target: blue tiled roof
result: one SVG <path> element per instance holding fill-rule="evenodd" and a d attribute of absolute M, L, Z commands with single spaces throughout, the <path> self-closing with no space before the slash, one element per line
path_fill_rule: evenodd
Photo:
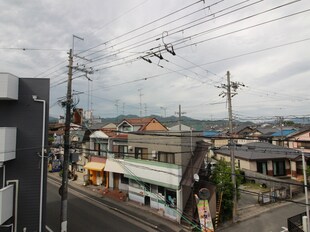
<path fill-rule="evenodd" d="M 203 134 L 204 137 L 212 137 L 217 136 L 221 133 L 218 131 L 204 131 Z"/>
<path fill-rule="evenodd" d="M 292 133 L 296 132 L 296 130 L 294 129 L 289 129 L 291 130 L 283 129 L 285 130 L 280 131 L 282 130 L 276 132 L 271 135 L 272 136 L 278 137 L 281 136 L 287 136 Z"/>

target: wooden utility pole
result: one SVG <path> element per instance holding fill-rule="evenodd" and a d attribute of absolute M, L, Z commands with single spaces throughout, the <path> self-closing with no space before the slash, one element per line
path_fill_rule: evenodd
<path fill-rule="evenodd" d="M 70 142 L 70 137 L 69 139 L 70 131 L 71 116 L 72 96 L 72 76 L 73 62 L 73 58 L 72 49 L 70 49 L 69 54 L 69 59 L 68 84 L 67 88 L 66 105 L 66 115 L 65 124 L 64 145 L 64 156 L 63 165 L 62 184 L 60 189 L 61 197 L 61 223 L 60 221 L 61 232 L 67 232 L 67 215 L 68 187 L 68 170 L 69 164 Z"/>

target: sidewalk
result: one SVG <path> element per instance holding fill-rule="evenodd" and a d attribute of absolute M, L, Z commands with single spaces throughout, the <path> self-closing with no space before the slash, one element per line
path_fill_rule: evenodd
<path fill-rule="evenodd" d="M 111 207 L 116 209 L 117 211 L 137 218 L 143 221 L 147 224 L 155 225 L 159 231 L 172 232 L 176 231 L 181 232 L 191 231 L 174 221 L 172 221 L 165 217 L 162 217 L 158 212 L 158 211 L 147 206 L 141 205 L 137 203 L 132 201 L 128 201 L 126 194 L 122 192 L 113 190 L 105 191 L 103 186 L 94 186 L 92 185 L 84 186 L 82 181 L 77 180 L 75 181 L 69 181 L 69 186 L 75 190 L 83 192 L 96 198 L 103 201 Z M 48 177 L 58 181 L 62 181 L 58 173 L 48 173 Z"/>

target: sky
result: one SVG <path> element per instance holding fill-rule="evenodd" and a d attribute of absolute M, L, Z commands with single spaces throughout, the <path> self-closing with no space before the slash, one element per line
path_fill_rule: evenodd
<path fill-rule="evenodd" d="M 120 114 L 134 114 L 140 116 L 156 115 L 165 116 L 177 115 L 180 104 L 184 116 L 205 120 L 224 119 L 228 118 L 227 101 L 227 73 L 230 72 L 230 79 L 238 87 L 232 99 L 233 117 L 238 120 L 246 120 L 261 121 L 282 116 L 286 119 L 296 116 L 305 117 L 310 115 L 310 64 L 310 2 L 306 0 L 211 0 L 115 0 L 111 1 L 92 0 L 88 1 L 80 0 L 28 0 L 0 1 L 0 72 L 8 72 L 19 77 L 50 78 L 50 116 L 57 117 L 65 114 L 60 102 L 66 97 L 68 73 L 68 51 L 73 48 L 73 94 L 76 107 L 91 111 L 102 118 L 115 117 Z M 86 75 L 80 70 L 91 72 Z"/>

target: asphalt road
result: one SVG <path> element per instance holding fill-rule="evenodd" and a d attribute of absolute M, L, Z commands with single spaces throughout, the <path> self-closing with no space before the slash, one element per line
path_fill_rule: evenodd
<path fill-rule="evenodd" d="M 98 201 L 95 201 L 84 195 L 73 190 L 70 190 L 68 202 L 68 231 L 91 232 L 95 232 L 110 231 L 108 232 L 119 231 L 139 232 L 148 231 L 156 231 L 151 228 L 131 218 L 108 207 L 104 204 Z M 49 232 L 52 231 L 56 232 L 60 230 L 60 197 L 58 193 L 59 184 L 49 181 L 48 180 L 47 189 L 47 215 L 46 224 Z"/>
<path fill-rule="evenodd" d="M 248 231 L 255 232 L 275 232 L 288 231 L 284 229 L 287 228 L 287 218 L 294 216 L 298 214 L 306 211 L 305 206 L 300 204 L 295 203 L 291 203 L 272 209 L 266 212 L 254 217 L 244 221 L 234 224 L 226 225 L 226 227 L 219 230 L 222 232 L 239 232 L 243 231 L 248 232 Z"/>

